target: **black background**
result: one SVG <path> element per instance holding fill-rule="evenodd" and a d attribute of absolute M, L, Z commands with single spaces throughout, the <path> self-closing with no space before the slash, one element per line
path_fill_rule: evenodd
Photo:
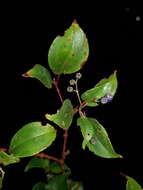
<path fill-rule="evenodd" d="M 88 89 L 93 87 L 99 80 L 110 75 L 116 68 L 119 83 L 118 90 L 113 102 L 109 104 L 95 108 L 86 108 L 85 110 L 88 116 L 95 117 L 107 130 L 113 145 L 116 151 L 123 155 L 124 159 L 105 159 L 97 157 L 87 150 L 85 151 L 81 150 L 82 137 L 79 130 L 76 126 L 76 120 L 69 132 L 69 138 L 68 145 L 71 152 L 67 159 L 68 164 L 72 170 L 72 179 L 84 182 L 85 190 L 104 189 L 116 190 L 121 189 L 125 189 L 125 179 L 119 174 L 122 172 L 133 177 L 143 186 L 142 163 L 143 159 L 142 150 L 142 79 L 142 19 L 136 22 L 136 16 L 141 16 L 141 10 L 138 8 L 130 8 L 129 10 L 124 8 L 113 8 L 103 9 L 95 8 L 92 13 L 86 12 L 75 14 L 69 14 L 62 11 L 54 11 L 50 12 L 50 8 L 41 13 L 38 9 L 19 9 L 15 8 L 7 11 L 2 15 L 1 30 L 1 119 L 0 147 L 7 148 L 11 138 L 15 133 L 19 129 L 25 124 L 32 121 L 45 121 L 44 117 L 45 113 L 54 113 L 60 106 L 60 102 L 54 90 L 47 90 L 37 80 L 23 78 L 21 75 L 37 63 L 47 66 L 47 53 L 51 43 L 56 36 L 63 33 L 70 25 L 75 18 L 85 32 L 89 40 L 90 52 L 89 59 L 81 72 L 83 76 L 79 83 L 79 88 L 81 93 Z M 22 171 L 30 158 L 25 158 L 19 163 L 5 168 L 6 173 L 4 183 L 4 189 L 12 190 L 23 189 L 31 190 L 33 185 L 40 180 L 44 179 L 44 173 L 40 170 L 33 170 L 26 174 Z M 70 79 L 74 77 L 74 74 L 61 78 L 61 88 L 64 98 L 70 97 L 75 106 L 77 102 L 75 96 L 66 92 L 67 87 Z M 54 144 L 47 151 L 47 153 L 59 156 L 62 146 L 62 132 L 60 131 L 60 136 Z"/>

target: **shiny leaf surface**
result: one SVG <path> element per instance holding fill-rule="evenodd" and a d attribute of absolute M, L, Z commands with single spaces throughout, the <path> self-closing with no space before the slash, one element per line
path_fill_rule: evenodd
<path fill-rule="evenodd" d="M 38 153 L 42 151 L 51 145 L 54 140 L 55 140 L 56 136 L 56 131 L 52 126 L 48 125 L 42 126 L 41 122 L 34 122 L 27 124 L 18 131 L 14 136 L 11 141 L 10 146 L 10 152 L 14 155 L 18 157 L 26 157 L 31 156 Z"/>
<path fill-rule="evenodd" d="M 79 26 L 75 20 L 70 27 L 65 31 L 64 36 L 57 36 L 53 42 L 49 50 L 48 57 L 48 62 L 51 69 L 55 74 L 60 74 L 65 73 L 63 74 L 68 74 L 76 72 L 82 68 L 83 63 L 87 60 L 89 52 L 88 42 L 86 37 L 83 31 Z"/>
<path fill-rule="evenodd" d="M 82 134 L 84 139 L 83 143 L 83 147 L 84 149 L 86 145 L 89 149 L 91 151 L 97 155 L 101 157 L 108 158 L 119 158 L 122 156 L 118 154 L 114 151 L 114 150 L 111 143 L 107 133 L 106 131 L 100 123 L 95 119 L 91 118 L 84 117 L 82 118 L 78 118 L 77 123 L 77 125 L 79 125 L 81 129 Z"/>

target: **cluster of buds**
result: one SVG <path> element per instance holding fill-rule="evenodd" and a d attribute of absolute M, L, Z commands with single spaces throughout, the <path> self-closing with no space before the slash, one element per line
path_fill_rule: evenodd
<path fill-rule="evenodd" d="M 79 80 L 82 76 L 82 74 L 80 73 L 76 73 L 76 77 L 75 75 L 76 80 L 72 79 L 69 81 L 69 82 L 71 86 L 68 86 L 67 89 L 68 92 L 71 92 L 75 91 L 73 87 L 72 86 L 76 85 L 78 79 Z"/>

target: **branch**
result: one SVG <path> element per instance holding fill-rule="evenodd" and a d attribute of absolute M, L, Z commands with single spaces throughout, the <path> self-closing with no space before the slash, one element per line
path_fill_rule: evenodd
<path fill-rule="evenodd" d="M 60 76 L 59 74 L 56 80 L 54 77 L 53 82 L 53 83 L 55 87 L 57 93 L 60 99 L 61 103 L 65 102 L 64 101 L 59 88 L 58 85 L 60 77 Z"/>
<path fill-rule="evenodd" d="M 40 153 L 33 155 L 34 156 L 42 158 L 45 158 L 50 159 L 56 161 L 60 163 L 62 163 L 62 160 L 57 158 L 53 156 L 48 155 L 44 153 Z M 0 151 L 8 152 L 8 149 L 4 148 L 0 148 Z"/>
<path fill-rule="evenodd" d="M 0 148 L 0 152 L 1 151 L 7 152 L 8 150 L 5 148 Z"/>
<path fill-rule="evenodd" d="M 37 157 L 50 159 L 60 163 L 62 162 L 61 159 L 55 158 L 57 157 L 51 156 L 43 153 L 39 153 L 35 155 L 33 155 Z"/>
<path fill-rule="evenodd" d="M 77 85 L 78 81 L 77 79 L 75 83 L 76 90 L 75 91 L 77 95 L 80 105 L 80 107 L 82 103 L 80 97 L 78 87 L 78 83 Z"/>
<path fill-rule="evenodd" d="M 65 130 L 63 137 L 64 135 L 63 149 L 62 148 L 61 162 L 61 166 L 63 169 L 65 159 L 67 154 L 66 153 L 67 146 L 68 134 L 68 130 Z M 58 75 L 57 79 L 54 79 L 53 82 L 54 85 L 57 93 L 62 104 L 63 104 L 64 101 L 62 96 L 61 93 L 61 92 L 58 85 L 60 77 L 60 75 Z"/>
<path fill-rule="evenodd" d="M 62 154 L 62 159 L 65 160 L 66 156 L 66 152 L 67 144 L 68 134 L 68 130 L 65 130 L 65 132 L 63 136 L 64 136 L 64 140 Z"/>

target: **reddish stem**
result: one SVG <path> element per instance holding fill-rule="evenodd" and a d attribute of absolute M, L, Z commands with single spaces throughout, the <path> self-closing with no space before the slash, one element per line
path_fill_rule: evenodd
<path fill-rule="evenodd" d="M 43 153 L 39 153 L 35 155 L 34 156 L 42 158 L 47 158 L 55 161 L 61 163 L 62 162 L 61 159 L 55 158 L 57 157 L 51 156 Z"/>
<path fill-rule="evenodd" d="M 62 153 L 61 157 L 62 155 L 61 161 L 62 169 L 63 167 L 66 156 L 67 143 L 68 135 L 68 130 L 65 130 L 63 137 L 64 136 L 63 148 Z M 60 77 L 60 75 L 58 75 L 57 79 L 54 79 L 53 82 L 58 95 L 62 104 L 63 104 L 64 101 L 62 96 L 58 85 Z"/>
<path fill-rule="evenodd" d="M 1 151 L 7 152 L 7 149 L 5 148 L 0 148 L 0 152 Z"/>
<path fill-rule="evenodd" d="M 59 97 L 62 104 L 63 104 L 64 101 L 59 88 L 58 86 L 59 78 L 60 80 L 60 75 L 58 75 L 57 79 L 53 79 L 53 83 L 55 87 L 57 93 Z"/>
<path fill-rule="evenodd" d="M 65 160 L 66 154 L 65 155 L 67 146 L 68 133 L 68 130 L 65 130 L 65 132 L 63 136 L 64 136 L 63 150 L 62 153 L 62 159 Z"/>

